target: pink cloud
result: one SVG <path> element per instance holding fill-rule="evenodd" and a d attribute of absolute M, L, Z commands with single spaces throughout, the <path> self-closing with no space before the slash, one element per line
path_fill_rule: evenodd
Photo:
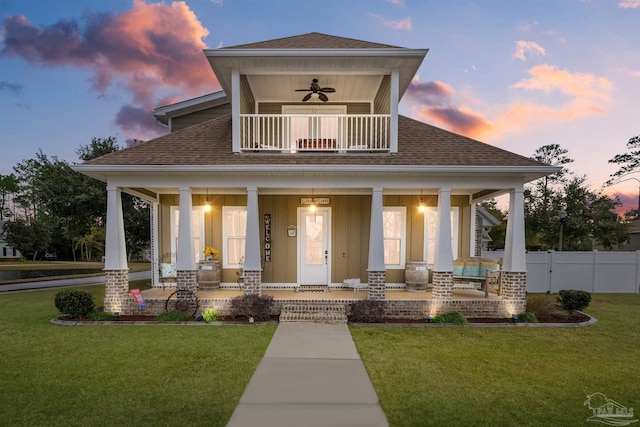
<path fill-rule="evenodd" d="M 492 119 L 466 105 L 458 99 L 455 90 L 449 85 L 440 81 L 424 82 L 414 79 L 406 93 L 406 99 L 413 103 L 411 107 L 416 117 L 461 134 L 477 139 L 494 138 L 508 132 L 517 132 L 532 126 L 547 122 L 565 122 L 596 114 L 600 114 L 607 110 L 610 99 L 611 84 L 607 79 L 584 73 L 577 73 L 547 65 L 538 65 L 529 70 L 530 77 L 518 82 L 511 87 L 529 92 L 560 92 L 567 100 L 562 104 L 546 104 L 522 101 L 495 107 Z"/>
<path fill-rule="evenodd" d="M 482 114 L 472 111 L 468 106 L 455 106 L 455 90 L 449 85 L 441 81 L 420 82 L 417 75 L 408 88 L 405 97 L 414 103 L 414 110 L 416 117 L 472 138 L 480 138 L 490 132 L 492 125 Z"/>
<path fill-rule="evenodd" d="M 625 0 L 618 3 L 619 8 L 628 9 L 640 8 L 640 0 Z"/>
<path fill-rule="evenodd" d="M 85 13 L 81 22 L 61 20 L 49 26 L 41 27 L 34 25 L 23 16 L 7 16 L 2 23 L 2 36 L 4 43 L 0 56 L 20 57 L 31 64 L 48 67 L 72 66 L 89 70 L 92 74 L 93 89 L 101 94 L 115 84 L 125 86 L 132 94 L 133 102 L 137 107 L 149 111 L 157 104 L 160 91 L 177 90 L 183 96 L 215 89 L 218 85 L 201 50 L 207 47 L 202 39 L 209 34 L 185 2 L 148 4 L 141 0 L 134 0 L 132 9 L 119 13 Z M 150 131 L 147 120 L 139 128 Z M 125 123 L 120 116 L 115 121 L 120 124 Z"/>
<path fill-rule="evenodd" d="M 388 20 L 381 16 L 371 13 L 368 14 L 375 18 L 385 27 L 386 27 L 398 30 L 411 30 L 412 28 L 411 17 L 407 17 L 397 20 Z"/>
<path fill-rule="evenodd" d="M 534 55 L 538 55 L 545 56 L 546 52 L 544 48 L 538 44 L 534 42 L 530 41 L 523 41 L 521 40 L 516 42 L 516 50 L 514 54 L 513 53 L 513 58 L 518 59 L 525 62 L 527 54 Z"/>

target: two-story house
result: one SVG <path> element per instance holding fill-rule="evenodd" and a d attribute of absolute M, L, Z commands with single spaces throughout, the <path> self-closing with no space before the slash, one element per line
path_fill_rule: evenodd
<path fill-rule="evenodd" d="M 428 51 L 411 49 L 315 33 L 204 51 L 222 91 L 156 109 L 153 115 L 171 131 L 166 135 L 78 165 L 74 169 L 106 182 L 108 195 L 105 310 L 126 312 L 136 308 L 127 291 L 127 261 L 120 193 L 125 192 L 144 198 L 152 204 L 154 259 L 172 253 L 177 266 L 177 289 L 197 290 L 197 263 L 202 260 L 204 246 L 219 248 L 222 287 L 255 294 L 316 284 L 338 289 L 347 278 L 367 284 L 368 299 L 395 301 L 389 307 L 409 307 L 425 315 L 454 309 L 478 316 L 504 316 L 523 311 L 526 280 L 523 195 L 523 184 L 557 170 L 533 160 L 398 114 L 398 105 Z M 481 200 L 508 193 L 509 211 L 501 294 L 486 298 L 478 291 L 481 307 L 468 295 L 457 298 L 452 279 L 454 258 L 480 254 L 476 206 Z M 424 261 L 429 267 L 433 289 L 417 297 L 402 290 L 408 261 Z M 242 268 L 245 283 L 238 287 L 236 279 Z"/>

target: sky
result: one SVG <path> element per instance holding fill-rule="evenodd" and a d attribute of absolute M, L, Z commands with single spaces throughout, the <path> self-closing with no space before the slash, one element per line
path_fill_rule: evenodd
<path fill-rule="evenodd" d="M 532 0 L 528 1 L 350 0 L 198 0 L 174 1 L 131 0 L 0 0 L 0 174 L 10 174 L 16 165 L 40 152 L 73 163 L 78 162 L 76 151 L 95 137 L 116 136 L 121 147 L 133 139 L 146 140 L 165 134 L 150 113 L 154 108 L 221 89 L 201 50 L 316 32 L 429 51 L 400 105 L 400 113 L 528 157 L 543 145 L 558 144 L 575 160 L 569 167 L 577 176 L 585 175 L 593 190 L 599 190 L 618 166 L 607 162 L 615 155 L 627 152 L 626 143 L 640 131 L 640 0 Z M 629 209 L 636 207 L 640 185 L 640 172 L 628 181 L 603 189 L 605 193 L 619 196 Z"/>

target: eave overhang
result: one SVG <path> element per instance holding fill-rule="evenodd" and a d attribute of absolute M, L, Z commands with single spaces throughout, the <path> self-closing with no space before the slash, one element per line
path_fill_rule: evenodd
<path fill-rule="evenodd" d="M 275 74 L 294 74 L 298 73 L 315 74 L 389 75 L 393 70 L 398 70 L 399 78 L 399 93 L 400 99 L 411 82 L 429 49 L 384 48 L 366 49 L 229 49 L 206 49 L 204 53 L 225 93 L 231 98 L 231 71 L 236 70 L 242 75 L 260 74 L 264 75 Z"/>

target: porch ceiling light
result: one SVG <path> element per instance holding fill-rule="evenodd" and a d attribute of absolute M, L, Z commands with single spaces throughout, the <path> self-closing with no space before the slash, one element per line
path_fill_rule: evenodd
<path fill-rule="evenodd" d="M 205 202 L 204 211 L 208 213 L 209 212 L 211 211 L 211 206 L 208 195 L 208 189 L 207 187 L 207 192 Z"/>
<path fill-rule="evenodd" d="M 420 213 L 424 213 L 425 211 L 425 206 L 423 200 L 423 190 L 421 190 L 420 202 L 418 208 L 418 209 Z"/>

